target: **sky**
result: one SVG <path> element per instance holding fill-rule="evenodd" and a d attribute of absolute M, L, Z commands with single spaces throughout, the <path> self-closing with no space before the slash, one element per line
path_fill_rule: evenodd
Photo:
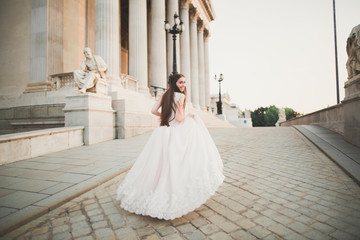
<path fill-rule="evenodd" d="M 274 105 L 279 108 L 289 107 L 302 114 L 310 113 L 337 104 L 336 87 L 335 52 L 333 10 L 332 0 L 211 0 L 215 14 L 215 20 L 210 23 L 209 55 L 210 75 L 210 90 L 212 94 L 219 94 L 218 82 L 214 80 L 214 75 L 223 73 L 222 92 L 228 92 L 232 101 L 242 110 L 248 109 L 252 111 L 259 107 Z M 344 99 L 345 92 L 344 84 L 347 80 L 346 60 L 347 62 L 346 43 L 347 39 L 353 27 L 360 24 L 360 0 L 336 0 L 336 18 L 340 101 Z"/>

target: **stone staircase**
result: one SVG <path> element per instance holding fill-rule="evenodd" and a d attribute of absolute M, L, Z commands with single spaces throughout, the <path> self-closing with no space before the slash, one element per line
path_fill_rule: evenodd
<path fill-rule="evenodd" d="M 221 128 L 235 128 L 237 127 L 224 120 L 218 118 L 210 113 L 206 112 L 202 110 L 191 107 L 188 108 L 189 112 L 192 112 L 196 114 L 201 118 L 208 129 Z"/>

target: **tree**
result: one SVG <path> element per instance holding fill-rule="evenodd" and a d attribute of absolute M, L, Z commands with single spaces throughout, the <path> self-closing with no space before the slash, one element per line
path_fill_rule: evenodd
<path fill-rule="evenodd" d="M 254 127 L 257 126 L 275 126 L 275 125 L 279 118 L 279 110 L 276 106 L 272 105 L 273 106 L 265 107 L 261 107 L 252 112 L 251 113 L 252 122 Z"/>
<path fill-rule="evenodd" d="M 265 126 L 265 115 L 267 108 L 260 107 L 253 112 L 251 112 L 251 117 L 253 126 Z"/>
<path fill-rule="evenodd" d="M 287 120 L 289 120 L 300 116 L 303 115 L 295 111 L 291 108 L 285 108 L 286 121 Z"/>
<path fill-rule="evenodd" d="M 265 116 L 265 120 L 266 126 L 275 126 L 275 125 L 279 118 L 279 109 L 274 105 L 271 106 L 267 108 L 269 109 L 266 112 Z"/>

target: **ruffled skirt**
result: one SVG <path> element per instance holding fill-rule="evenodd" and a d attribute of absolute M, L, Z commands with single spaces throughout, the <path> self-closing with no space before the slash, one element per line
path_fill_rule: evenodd
<path fill-rule="evenodd" d="M 218 151 L 207 129 L 199 117 L 193 118 L 187 117 L 183 122 L 170 125 L 170 127 L 162 126 L 155 129 L 126 177 L 117 190 L 117 199 L 121 201 L 121 207 L 130 212 L 166 220 L 178 218 L 194 210 L 199 207 L 211 197 L 222 183 L 224 179 L 223 172 L 223 164 Z"/>

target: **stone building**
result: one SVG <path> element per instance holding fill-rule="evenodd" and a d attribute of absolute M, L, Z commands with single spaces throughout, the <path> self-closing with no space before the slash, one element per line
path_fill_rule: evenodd
<path fill-rule="evenodd" d="M 83 58 L 83 51 L 85 47 L 91 48 L 95 54 L 102 57 L 108 66 L 107 80 L 109 85 L 106 102 L 110 102 L 110 106 L 97 106 L 95 110 L 114 114 L 114 137 L 121 138 L 137 135 L 153 128 L 159 123 L 148 112 L 154 102 L 154 89 L 167 88 L 167 79 L 172 70 L 173 48 L 171 35 L 164 31 L 164 21 L 166 17 L 172 27 L 174 13 L 178 13 L 185 29 L 177 40 L 177 70 L 186 76 L 189 105 L 202 110 L 208 109 L 210 105 L 209 82 L 209 45 L 208 41 L 210 36 L 209 23 L 214 20 L 215 16 L 211 0 L 10 0 L 0 0 L 0 53 L 0 117 L 0 134 L 52 127 L 73 126 L 72 120 L 67 123 L 66 113 L 73 111 L 71 103 L 66 106 L 69 97 L 79 96 L 73 78 L 73 71 L 78 69 Z M 90 93 L 88 98 L 94 98 Z"/>

